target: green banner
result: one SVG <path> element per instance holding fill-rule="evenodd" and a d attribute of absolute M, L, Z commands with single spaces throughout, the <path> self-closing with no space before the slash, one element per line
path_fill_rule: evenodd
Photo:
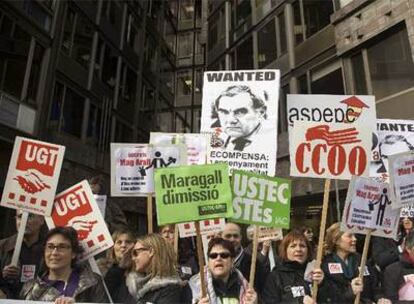
<path fill-rule="evenodd" d="M 227 164 L 221 163 L 222 164 L 195 165 L 156 169 L 154 180 L 155 186 L 156 202 L 158 225 L 202 220 L 223 217 L 227 218 L 232 216 L 233 212 L 231 204 L 232 196 L 231 188 L 228 174 L 229 170 Z"/>
<path fill-rule="evenodd" d="M 290 219 L 291 184 L 290 180 L 251 173 L 240 170 L 233 170 L 233 210 L 234 212 L 232 221 L 248 224 L 256 224 L 262 226 L 272 227 L 289 228 Z"/>

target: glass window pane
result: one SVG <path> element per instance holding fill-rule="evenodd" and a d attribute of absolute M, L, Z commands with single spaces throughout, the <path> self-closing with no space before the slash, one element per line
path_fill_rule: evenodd
<path fill-rule="evenodd" d="M 178 57 L 187 57 L 192 55 L 193 43 L 192 39 L 193 35 L 193 33 L 191 32 L 186 32 L 188 33 L 183 33 L 179 34 L 178 39 Z"/>
<path fill-rule="evenodd" d="M 78 14 L 74 39 L 73 46 L 72 57 L 77 61 L 84 67 L 88 69 L 91 56 L 91 51 L 94 31 L 91 23 L 89 23 L 87 19 L 80 14 Z"/>
<path fill-rule="evenodd" d="M 295 41 L 295 45 L 296 45 L 302 42 L 304 39 L 303 35 L 304 31 L 303 25 L 302 23 L 301 16 L 300 5 L 299 0 L 298 0 L 293 3 L 294 22 L 294 29 Z"/>
<path fill-rule="evenodd" d="M 62 42 L 61 49 L 64 53 L 68 55 L 70 54 L 71 44 L 71 40 L 73 28 L 74 23 L 75 15 L 74 11 L 70 8 L 68 8 L 66 14 L 65 24 L 64 29 L 63 38 Z"/>
<path fill-rule="evenodd" d="M 44 53 L 44 48 L 38 44 L 36 43 L 31 70 L 30 75 L 28 89 L 28 95 L 29 101 L 31 101 L 35 102 L 36 100 L 37 88 L 38 90 L 40 72 Z"/>
<path fill-rule="evenodd" d="M 181 0 L 180 2 L 179 0 L 180 6 L 180 15 L 179 19 L 182 21 L 193 20 L 194 12 L 194 0 Z"/>
<path fill-rule="evenodd" d="M 258 62 L 259 68 L 265 67 L 276 59 L 277 57 L 276 35 L 275 30 L 275 20 L 271 19 L 265 26 L 258 31 Z"/>
<path fill-rule="evenodd" d="M 319 31 L 323 28 L 330 24 L 330 15 L 334 12 L 333 7 L 333 2 L 329 0 L 330 1 L 321 1 L 307 0 L 303 0 L 304 11 L 306 27 L 306 37 L 308 38 Z"/>
<path fill-rule="evenodd" d="M 342 71 L 341 69 L 338 69 L 333 72 L 326 75 L 317 80 L 312 82 L 311 87 L 312 94 L 330 94 L 339 95 L 344 94 L 344 88 L 343 84 Z"/>
<path fill-rule="evenodd" d="M 239 46 L 236 51 L 237 53 L 237 69 L 252 69 L 253 67 L 253 52 L 252 37 L 250 37 Z"/>
<path fill-rule="evenodd" d="M 57 127 L 58 125 L 62 109 L 63 99 L 63 95 L 64 87 L 61 83 L 57 82 L 55 84 L 55 88 L 54 95 L 51 108 L 50 117 L 50 124 L 52 127 L 55 126 Z"/>
<path fill-rule="evenodd" d="M 383 39 L 368 49 L 369 66 L 373 90 L 377 99 L 387 96 L 412 87 L 414 86 L 414 67 L 411 50 L 409 42 L 406 27 L 403 28 L 395 29 L 391 32 Z"/>
<path fill-rule="evenodd" d="M 280 55 L 287 53 L 287 42 L 286 33 L 285 20 L 285 16 L 283 12 L 282 13 L 278 15 L 279 34 L 280 40 Z"/>
<path fill-rule="evenodd" d="M 192 78 L 191 71 L 181 71 L 177 73 L 177 95 L 180 96 L 187 96 L 191 95 L 192 89 Z"/>
<path fill-rule="evenodd" d="M 307 74 L 304 74 L 297 78 L 298 84 L 298 93 L 301 94 L 308 94 L 309 92 L 307 81 Z"/>
<path fill-rule="evenodd" d="M 367 90 L 366 81 L 363 58 L 362 53 L 358 53 L 358 54 L 352 57 L 351 58 L 354 85 L 355 89 L 355 94 L 362 94 L 360 95 L 368 94 Z"/>
<path fill-rule="evenodd" d="M 67 87 L 66 93 L 63 111 L 63 115 L 62 130 L 74 136 L 81 137 L 82 124 L 83 120 L 84 102 L 84 97 L 83 97 Z"/>

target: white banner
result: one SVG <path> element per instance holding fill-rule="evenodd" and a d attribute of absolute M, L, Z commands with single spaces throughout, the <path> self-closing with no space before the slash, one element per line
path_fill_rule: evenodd
<path fill-rule="evenodd" d="M 375 101 L 373 96 L 314 95 L 288 95 L 289 144 L 291 161 L 291 176 L 339 179 L 351 179 L 352 175 L 364 176 L 368 177 L 372 143 L 372 135 L 374 131 L 376 118 Z"/>
<path fill-rule="evenodd" d="M 81 259 L 82 261 L 90 258 L 112 247 L 113 241 L 102 215 L 96 203 L 88 182 L 85 180 L 56 195 L 52 211 L 51 217 L 45 217 L 46 223 L 50 229 L 57 226 L 72 226 L 77 232 L 78 238 L 84 250 Z"/>
<path fill-rule="evenodd" d="M 365 233 L 364 229 L 374 229 L 372 234 L 395 239 L 398 229 L 400 209 L 393 209 L 391 205 L 391 201 L 389 197 L 389 185 L 385 183 L 380 183 L 368 178 L 353 176 L 348 189 L 342 221 L 342 227 L 346 230 L 352 229 L 356 233 Z"/>
<path fill-rule="evenodd" d="M 12 208 L 46 216 L 50 215 L 59 178 L 64 155 L 65 147 L 49 143 L 21 137 L 16 137 L 15 139 L 13 151 L 5 183 L 2 197 L 0 205 L 4 207 Z"/>
<path fill-rule="evenodd" d="M 103 218 L 105 218 L 106 209 L 107 197 L 106 195 L 94 195 L 95 200 L 97 204 L 98 208 L 99 209 L 101 213 Z"/>
<path fill-rule="evenodd" d="M 381 119 L 377 119 L 377 124 L 376 133 L 373 138 L 372 159 L 370 170 L 370 176 L 381 182 L 389 182 L 389 156 L 395 154 L 411 151 L 414 151 L 414 121 L 410 120 Z"/>
<path fill-rule="evenodd" d="M 414 151 L 412 152 L 406 152 L 398 154 L 391 155 L 389 158 L 389 169 L 391 190 L 391 198 L 393 202 L 393 208 L 399 208 L 406 205 L 410 205 L 414 203 Z"/>
<path fill-rule="evenodd" d="M 400 218 L 406 217 L 410 217 L 414 218 L 414 204 L 412 205 L 407 205 L 401 208 L 400 213 Z"/>
<path fill-rule="evenodd" d="M 185 146 L 181 144 L 171 145 L 128 144 L 123 144 L 111 143 L 111 196 L 146 196 L 154 191 L 153 173 L 156 168 L 170 167 L 186 164 L 186 150 Z"/>
<path fill-rule="evenodd" d="M 230 170 L 239 169 L 272 176 L 275 174 L 277 149 L 277 126 L 280 70 L 247 70 L 245 71 L 227 71 L 205 72 L 204 77 L 201 122 L 201 132 L 212 133 L 211 148 L 207 158 L 208 163 L 225 162 L 229 164 Z"/>
<path fill-rule="evenodd" d="M 281 228 L 266 227 L 260 226 L 259 229 L 258 240 L 259 242 L 263 242 L 268 240 L 275 241 L 282 240 L 283 238 L 283 232 Z"/>
<path fill-rule="evenodd" d="M 219 219 L 205 220 L 200 221 L 200 234 L 202 235 L 213 234 L 218 233 L 224 230 L 225 224 L 225 219 L 223 218 L 217 218 Z M 194 222 L 189 222 L 185 223 L 177 224 L 178 226 L 180 238 L 184 238 L 189 237 L 196 236 L 196 231 L 195 227 Z"/>
<path fill-rule="evenodd" d="M 209 147 L 211 135 L 209 134 L 199 134 L 171 133 L 164 133 L 150 132 L 150 143 L 155 145 L 176 144 L 185 144 L 187 148 L 187 164 L 191 165 L 195 164 L 202 165 L 206 164 L 207 155 L 209 151 Z"/>

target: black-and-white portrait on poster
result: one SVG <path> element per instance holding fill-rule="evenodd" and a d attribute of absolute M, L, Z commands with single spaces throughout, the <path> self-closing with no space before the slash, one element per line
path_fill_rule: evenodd
<path fill-rule="evenodd" d="M 370 167 L 370 176 L 381 182 L 388 182 L 389 178 L 388 170 L 389 166 L 389 156 L 395 154 L 411 151 L 414 151 L 414 121 L 408 120 L 377 119 L 377 132 L 373 136 L 372 159 Z"/>
<path fill-rule="evenodd" d="M 206 72 L 204 76 L 201 128 L 201 132 L 207 132 L 212 135 L 211 144 L 211 150 L 208 157 L 210 163 L 222 161 L 228 162 L 231 169 L 240 169 L 268 175 L 275 175 L 277 135 L 277 113 L 279 86 L 279 70 L 250 70 L 248 71 L 232 71 Z"/>

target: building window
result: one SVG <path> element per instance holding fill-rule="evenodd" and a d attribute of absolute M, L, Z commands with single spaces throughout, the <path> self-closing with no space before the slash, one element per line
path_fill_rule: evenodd
<path fill-rule="evenodd" d="M 236 24 L 235 25 L 235 29 L 236 29 L 247 21 L 247 20 L 251 15 L 251 5 L 250 0 L 236 0 L 236 8 L 235 13 L 236 15 L 235 20 Z"/>
<path fill-rule="evenodd" d="M 237 56 L 237 64 L 236 62 L 237 69 L 252 69 L 254 65 L 253 62 L 253 50 L 252 37 L 247 38 L 244 42 L 238 46 L 236 50 Z"/>
<path fill-rule="evenodd" d="M 124 36 L 126 45 L 138 53 L 139 51 L 138 30 L 138 26 L 137 22 L 133 16 L 129 15 L 128 17 L 126 33 Z"/>
<path fill-rule="evenodd" d="M 324 28 L 325 27 L 330 24 L 330 15 L 334 12 L 333 1 L 331 0 L 318 1 L 310 0 L 297 0 L 293 3 L 294 23 L 294 29 L 295 41 L 296 45 L 307 39 Z"/>
<path fill-rule="evenodd" d="M 73 42 L 72 58 L 73 58 L 78 62 L 85 68 L 88 69 L 90 61 L 91 55 L 93 36 L 94 31 L 92 25 L 85 17 L 80 14 L 77 14 L 76 29 Z"/>
<path fill-rule="evenodd" d="M 132 129 L 127 125 L 123 123 L 118 119 L 116 119 L 115 136 L 114 141 L 117 142 L 123 143 L 126 142 L 131 142 L 132 140 Z"/>
<path fill-rule="evenodd" d="M 187 32 L 183 33 L 180 33 L 178 37 L 178 46 L 179 44 L 178 51 L 178 57 L 182 58 L 191 56 L 193 53 L 193 33 L 191 32 Z"/>
<path fill-rule="evenodd" d="M 90 106 L 88 122 L 87 135 L 87 140 L 94 145 L 97 145 L 99 141 L 101 128 L 102 111 L 98 106 L 91 102 Z"/>
<path fill-rule="evenodd" d="M 35 0 L 24 0 L 23 9 L 27 14 L 41 26 L 44 30 L 49 31 L 51 22 L 52 16 L 50 9 L 47 8 L 48 1 L 41 1 L 45 4 L 42 4 Z"/>
<path fill-rule="evenodd" d="M 119 94 L 121 98 L 121 101 L 125 103 L 132 103 L 134 102 L 136 98 L 137 80 L 137 76 L 135 72 L 125 64 L 123 64 L 123 68 L 121 77 L 120 82 Z"/>
<path fill-rule="evenodd" d="M 102 81 L 107 83 L 111 88 L 115 87 L 116 76 L 117 62 L 118 58 L 114 50 L 107 44 L 106 43 L 105 47 L 103 63 L 102 70 Z"/>
<path fill-rule="evenodd" d="M 63 108 L 62 115 L 63 116 L 61 130 L 67 133 L 75 136 L 80 138 L 81 136 L 83 119 L 84 109 L 84 104 L 85 98 L 69 88 L 66 88 L 66 92 L 65 97 L 63 104 Z"/>
<path fill-rule="evenodd" d="M 410 88 L 414 87 L 414 65 L 406 27 L 402 24 L 391 29 L 382 35 L 379 41 L 378 40 L 374 43 L 361 50 L 361 52 L 351 57 L 351 61 L 354 81 L 354 86 L 357 93 L 367 91 L 366 76 L 369 73 L 371 81 L 372 92 L 376 97 L 377 100 Z M 366 56 L 361 55 L 366 51 Z M 368 67 L 368 71 L 363 68 Z"/>
<path fill-rule="evenodd" d="M 179 20 L 182 21 L 189 21 L 193 20 L 194 16 L 194 0 L 181 0 L 180 2 L 179 0 L 180 7 L 180 11 Z"/>
<path fill-rule="evenodd" d="M 192 91 L 192 75 L 191 70 L 187 70 L 185 71 L 179 71 L 177 74 L 177 93 L 178 97 L 181 96 L 187 96 L 191 95 Z M 179 105 L 183 105 L 181 104 L 176 104 Z"/>
<path fill-rule="evenodd" d="M 176 47 L 176 32 L 173 26 L 170 21 L 171 20 L 167 20 L 165 23 L 164 37 L 166 42 L 169 47 L 171 52 L 175 54 L 176 52 L 175 45 Z"/>
<path fill-rule="evenodd" d="M 277 17 L 277 25 L 278 25 L 277 29 L 278 33 L 277 37 L 279 40 L 278 39 L 278 44 L 279 56 L 283 55 L 287 53 L 287 41 L 286 32 L 285 19 L 285 15 L 283 11 Z"/>
<path fill-rule="evenodd" d="M 306 73 L 297 78 L 298 89 L 298 93 L 301 94 L 309 94 L 308 82 L 308 78 Z"/>
<path fill-rule="evenodd" d="M 40 73 L 42 65 L 44 54 L 44 48 L 40 45 L 37 42 L 36 44 L 33 59 L 30 74 L 29 81 L 28 90 L 27 94 L 29 102 L 34 103 L 35 103 L 39 84 Z"/>
<path fill-rule="evenodd" d="M 161 63 L 160 61 L 161 68 L 160 75 L 162 84 L 166 85 L 166 86 L 171 94 L 174 94 L 174 68 L 173 66 L 168 59 L 167 55 L 163 52 L 161 54 Z"/>
<path fill-rule="evenodd" d="M 215 12 L 209 19 L 208 41 L 208 50 L 210 50 L 214 48 L 219 42 L 220 41 L 225 38 L 225 30 L 223 30 L 225 27 L 225 23 L 224 6 L 223 6 Z"/>
<path fill-rule="evenodd" d="M 340 95 L 344 94 L 344 89 L 342 73 L 342 68 L 337 68 L 339 69 L 334 70 L 325 75 L 321 75 L 317 78 L 312 75 L 311 90 L 312 94 L 327 94 Z"/>
<path fill-rule="evenodd" d="M 275 19 L 271 19 L 265 26 L 258 31 L 258 64 L 259 68 L 263 68 L 272 62 L 277 58 L 277 49 L 276 38 L 275 23 Z"/>

